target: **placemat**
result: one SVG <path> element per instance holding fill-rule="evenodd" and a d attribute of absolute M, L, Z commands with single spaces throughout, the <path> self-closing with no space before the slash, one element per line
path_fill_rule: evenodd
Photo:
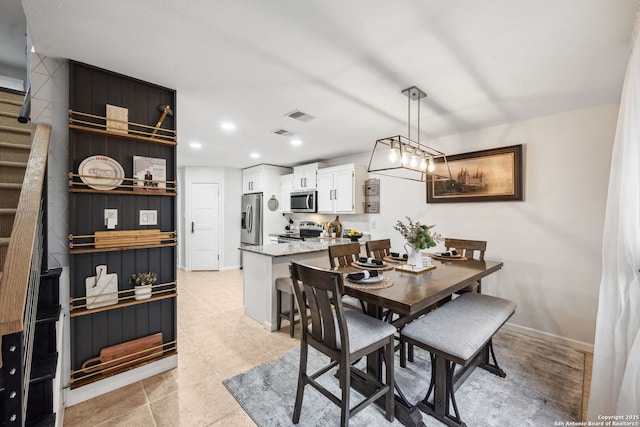
<path fill-rule="evenodd" d="M 387 265 L 378 267 L 374 267 L 362 266 L 358 264 L 354 261 L 352 261 L 350 265 L 357 268 L 365 270 L 375 270 L 380 271 L 391 270 L 395 267 L 392 265 Z"/>
<path fill-rule="evenodd" d="M 430 257 L 437 260 L 459 261 L 463 261 L 468 259 L 464 256 L 458 257 L 451 257 L 443 256 L 434 253 L 430 254 L 426 254 Z"/>
<path fill-rule="evenodd" d="M 389 256 L 384 256 L 383 259 L 385 261 L 393 263 L 406 263 L 406 259 L 398 260 L 400 259 L 395 259 Z"/>
<path fill-rule="evenodd" d="M 407 273 L 417 274 L 424 273 L 431 270 L 436 269 L 436 265 L 431 265 L 422 267 L 418 267 L 411 265 L 401 265 L 396 267 L 396 271 L 409 272 Z"/>
<path fill-rule="evenodd" d="M 362 284 L 354 283 L 350 281 L 345 276 L 344 285 L 347 287 L 364 290 L 371 290 L 382 289 L 387 288 L 393 285 L 393 281 L 391 279 L 384 277 L 382 281 L 374 284 Z"/>

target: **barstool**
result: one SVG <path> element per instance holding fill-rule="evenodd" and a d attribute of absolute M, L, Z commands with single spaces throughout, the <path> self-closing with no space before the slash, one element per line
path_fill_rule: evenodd
<path fill-rule="evenodd" d="M 299 322 L 295 315 L 296 314 L 295 301 L 290 277 L 280 277 L 276 279 L 275 283 L 277 294 L 277 312 L 278 316 L 277 321 L 277 329 L 281 329 L 281 323 L 282 319 L 287 319 L 289 322 L 289 333 L 292 338 L 294 335 L 294 324 Z M 284 293 L 289 296 L 289 313 L 282 313 L 282 299 Z"/>

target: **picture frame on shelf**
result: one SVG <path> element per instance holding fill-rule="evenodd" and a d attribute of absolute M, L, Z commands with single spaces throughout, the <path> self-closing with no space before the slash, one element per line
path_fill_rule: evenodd
<path fill-rule="evenodd" d="M 134 191 L 149 192 L 166 192 L 166 159 L 137 156 L 133 156 L 133 185 Z"/>
<path fill-rule="evenodd" d="M 435 163 L 435 170 L 426 184 L 427 203 L 477 202 L 496 201 L 523 201 L 523 176 L 522 145 L 509 146 L 448 156 L 446 162 L 439 158 Z"/>
<path fill-rule="evenodd" d="M 128 110 L 127 108 L 106 104 L 106 130 L 117 133 L 126 134 L 128 133 Z"/>

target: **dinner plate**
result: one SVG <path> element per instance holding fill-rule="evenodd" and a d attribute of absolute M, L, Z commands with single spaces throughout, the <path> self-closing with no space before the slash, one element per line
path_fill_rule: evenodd
<path fill-rule="evenodd" d="M 408 259 L 401 256 L 399 257 L 389 256 L 389 258 L 394 260 L 401 261 L 405 261 Z"/>
<path fill-rule="evenodd" d="M 101 155 L 95 155 L 84 159 L 80 164 L 78 170 L 81 180 L 93 189 L 102 190 L 111 190 L 116 188 L 123 183 L 124 171 L 121 165 L 115 160 L 109 157 Z"/>
<path fill-rule="evenodd" d="M 347 278 L 347 280 L 354 283 L 361 284 L 373 284 L 381 282 L 383 280 L 383 276 L 381 275 L 377 275 L 379 276 L 370 277 L 366 279 L 356 280 L 351 279 Z"/>
<path fill-rule="evenodd" d="M 363 267 L 367 267 L 380 268 L 385 266 L 386 265 L 383 260 L 382 263 L 382 264 L 364 263 L 359 261 L 356 261 L 356 264 Z"/>

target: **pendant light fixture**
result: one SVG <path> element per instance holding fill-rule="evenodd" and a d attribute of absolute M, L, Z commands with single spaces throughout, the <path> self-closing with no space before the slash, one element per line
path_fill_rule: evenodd
<path fill-rule="evenodd" d="M 400 91 L 408 98 L 408 130 L 407 137 L 399 135 L 383 138 L 376 141 L 374 147 L 369 164 L 368 171 L 394 177 L 420 181 L 427 181 L 428 177 L 433 175 L 436 169 L 435 164 L 436 160 L 442 159 L 446 167 L 446 174 L 442 177 L 451 179 L 451 175 L 445 154 L 437 150 L 420 143 L 420 100 L 427 97 L 426 93 L 415 86 Z M 418 111 L 418 132 L 417 140 L 411 140 L 411 104 L 413 100 L 417 103 Z"/>

